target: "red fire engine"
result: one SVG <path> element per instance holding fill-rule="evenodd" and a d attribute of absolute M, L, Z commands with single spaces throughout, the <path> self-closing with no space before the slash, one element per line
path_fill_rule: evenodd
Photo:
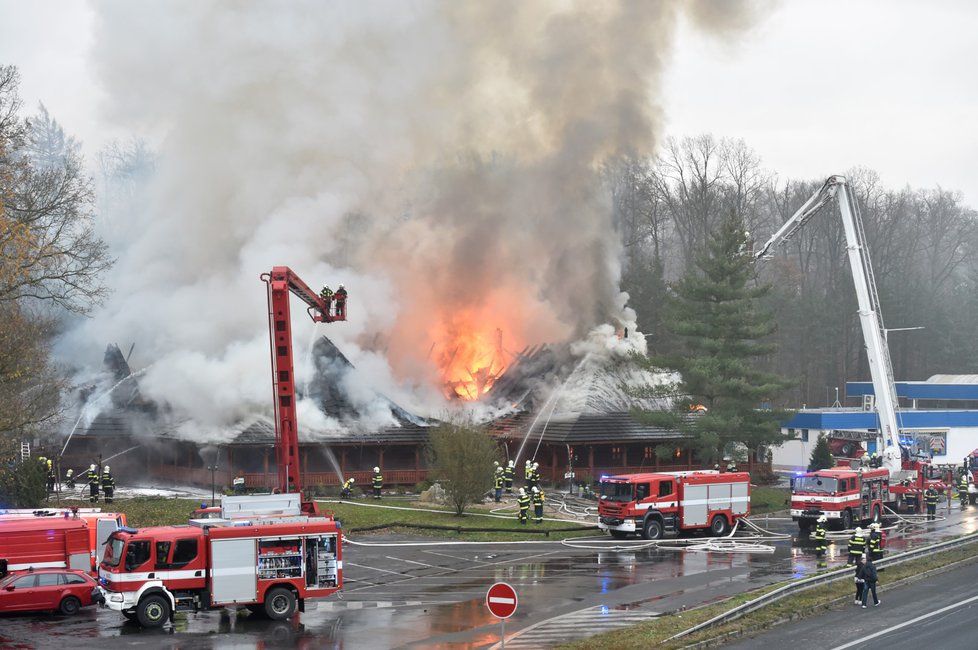
<path fill-rule="evenodd" d="M 0 574 L 34 568 L 65 568 L 92 571 L 92 551 L 88 524 L 83 520 L 74 518 L 52 517 L 17 517 L 0 521 Z"/>
<path fill-rule="evenodd" d="M 194 611 L 231 606 L 245 606 L 276 620 L 285 619 L 302 610 L 306 599 L 327 597 L 342 587 L 341 535 L 338 524 L 331 517 L 300 515 L 297 495 L 270 495 L 263 498 L 292 499 L 291 514 L 258 514 L 246 519 L 232 518 L 192 520 L 190 525 L 154 527 L 140 530 L 125 528 L 112 534 L 99 573 L 106 606 L 147 627 L 160 627 L 177 611 Z M 239 504 L 264 497 L 237 497 Z M 225 503 L 225 516 L 232 509 Z"/>
<path fill-rule="evenodd" d="M 824 514 L 831 524 L 835 524 L 844 529 L 851 529 L 854 523 L 878 522 L 882 519 L 884 505 L 892 500 L 890 492 L 890 474 L 886 468 L 867 469 L 861 470 L 837 467 L 836 468 L 804 473 L 793 478 L 791 505 L 791 515 L 803 531 L 813 527 L 817 518 Z"/>
<path fill-rule="evenodd" d="M 720 473 L 715 471 L 693 471 L 689 472 L 647 473 L 602 477 L 600 483 L 599 528 L 606 530 L 617 540 L 638 531 L 644 539 L 659 539 L 667 532 L 708 529 L 716 536 L 726 535 L 737 521 L 750 513 L 750 478 L 747 472 Z"/>
<path fill-rule="evenodd" d="M 278 494 L 223 497 L 220 518 L 194 519 L 189 526 L 154 527 L 139 530 L 124 528 L 112 535 L 98 574 L 106 606 L 147 627 L 161 627 L 176 611 L 194 611 L 241 604 L 275 619 L 285 619 L 302 610 L 306 599 L 327 597 L 342 587 L 341 531 L 333 516 L 319 512 L 314 502 L 301 499 L 295 384 L 289 296 L 292 292 L 307 304 L 307 311 L 314 322 L 331 322 L 347 319 L 346 296 L 334 311 L 333 299 L 326 291 L 317 295 L 287 267 L 276 267 L 260 277 L 267 284 L 278 470 Z"/>
<path fill-rule="evenodd" d="M 81 519 L 87 524 L 89 548 L 91 560 L 90 570 L 93 574 L 97 567 L 110 534 L 119 528 L 126 525 L 126 515 L 122 513 L 103 512 L 98 508 L 56 508 L 39 510 L 25 509 L 12 509 L 0 511 L 0 522 L 9 521 L 19 521 L 42 518 L 50 520 L 57 518 Z"/>

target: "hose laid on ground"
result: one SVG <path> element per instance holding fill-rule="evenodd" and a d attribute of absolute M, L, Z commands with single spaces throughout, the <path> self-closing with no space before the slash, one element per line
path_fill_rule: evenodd
<path fill-rule="evenodd" d="M 362 503 L 341 499 L 316 499 L 321 503 L 327 503 L 344 504 L 356 506 L 408 511 L 427 512 L 443 514 L 453 514 L 451 510 L 397 506 L 393 506 L 370 503 Z M 513 504 L 490 510 L 490 513 L 478 512 L 469 512 L 468 515 L 512 520 L 513 516 L 501 515 L 496 513 L 504 510 L 515 509 L 517 505 Z M 579 525 L 583 523 L 578 520 L 565 519 L 545 517 L 544 521 L 550 521 L 577 524 Z"/>

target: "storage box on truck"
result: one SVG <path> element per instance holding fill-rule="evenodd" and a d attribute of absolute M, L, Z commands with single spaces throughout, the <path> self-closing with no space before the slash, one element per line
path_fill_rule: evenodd
<path fill-rule="evenodd" d="M 0 521 L 0 573 L 43 568 L 64 568 L 91 571 L 91 552 L 89 528 L 85 520 L 44 517 L 30 518 L 10 518 Z"/>

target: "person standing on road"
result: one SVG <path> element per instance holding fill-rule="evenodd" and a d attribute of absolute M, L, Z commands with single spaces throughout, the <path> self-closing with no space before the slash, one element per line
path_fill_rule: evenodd
<path fill-rule="evenodd" d="M 924 493 L 924 498 L 927 510 L 927 521 L 933 521 L 936 519 L 936 509 L 939 497 L 938 493 L 934 487 L 930 485 Z"/>
<path fill-rule="evenodd" d="M 494 500 L 496 503 L 500 503 L 504 484 L 503 468 L 498 466 L 497 465 L 494 475 Z"/>
<path fill-rule="evenodd" d="M 859 606 L 862 602 L 865 585 L 865 579 L 862 575 L 865 558 L 861 558 L 856 564 L 856 567 L 854 576 L 855 582 L 855 595 L 854 604 Z"/>
<path fill-rule="evenodd" d="M 872 592 L 874 602 L 874 606 L 879 606 L 881 603 L 877 595 L 878 572 L 871 557 L 866 557 L 864 563 L 860 566 L 859 573 L 863 580 L 861 603 L 862 608 L 866 608 L 869 593 Z"/>
<path fill-rule="evenodd" d="M 825 525 L 827 521 L 827 517 L 824 514 L 818 517 L 812 536 L 815 544 L 815 550 L 816 556 L 819 560 L 823 559 L 827 550 L 826 540 L 827 532 Z"/>
<path fill-rule="evenodd" d="M 527 524 L 529 508 L 531 501 L 531 497 L 526 492 L 525 488 L 520 488 L 517 502 L 519 507 L 518 516 L 519 523 L 523 525 Z"/>
<path fill-rule="evenodd" d="M 862 528 L 856 528 L 855 532 L 849 540 L 848 545 L 848 554 L 849 552 L 848 564 L 854 564 L 858 566 L 859 562 L 865 554 L 866 546 L 866 541 Z"/>

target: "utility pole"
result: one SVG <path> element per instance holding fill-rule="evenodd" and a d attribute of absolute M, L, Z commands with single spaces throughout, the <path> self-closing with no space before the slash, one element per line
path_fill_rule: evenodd
<path fill-rule="evenodd" d="M 216 493 L 216 472 L 218 469 L 218 459 L 219 451 L 215 450 L 214 456 L 212 464 L 207 468 L 211 471 L 212 485 L 211 507 L 215 507 Z"/>

